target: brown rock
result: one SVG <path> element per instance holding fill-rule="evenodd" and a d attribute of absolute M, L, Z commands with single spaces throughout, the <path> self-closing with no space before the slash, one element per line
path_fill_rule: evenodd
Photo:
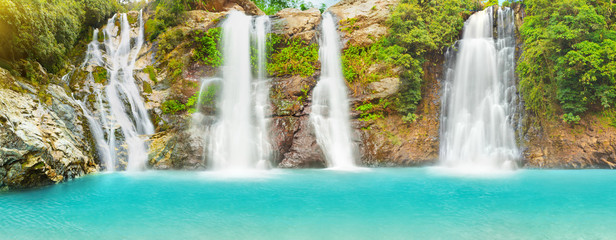
<path fill-rule="evenodd" d="M 222 12 L 231 10 L 235 9 L 236 10 L 243 11 L 249 15 L 264 15 L 265 13 L 258 8 L 252 1 L 248 0 L 209 0 L 205 7 L 208 11 L 213 12 Z"/>
<path fill-rule="evenodd" d="M 299 129 L 293 138 L 293 143 L 289 151 L 284 154 L 284 158 L 278 167 L 283 168 L 321 168 L 326 167 L 326 162 L 322 151 L 317 143 L 313 128 L 307 115 L 299 119 Z"/>
<path fill-rule="evenodd" d="M 314 8 L 303 11 L 302 10 L 291 8 L 280 10 L 275 16 L 272 26 L 272 31 L 275 33 L 281 34 L 289 38 L 297 37 L 309 43 L 313 43 L 316 42 L 317 27 L 319 26 L 321 19 L 321 14 L 319 10 Z"/>
<path fill-rule="evenodd" d="M 393 8 L 400 0 L 343 0 L 328 9 L 331 12 L 340 20 L 339 28 L 344 34 L 343 38 L 348 40 L 350 44 L 362 46 L 370 45 L 383 36 L 387 34 L 386 20 L 390 15 Z"/>

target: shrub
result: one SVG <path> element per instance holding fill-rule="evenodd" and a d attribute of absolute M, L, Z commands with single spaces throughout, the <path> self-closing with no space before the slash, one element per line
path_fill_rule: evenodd
<path fill-rule="evenodd" d="M 205 32 L 197 31 L 194 38 L 197 45 L 194 52 L 193 59 L 215 67 L 222 65 L 222 55 L 218 48 L 219 43 L 221 35 L 221 28 L 212 28 Z"/>
<path fill-rule="evenodd" d="M 319 56 L 318 51 L 318 46 L 315 44 L 308 44 L 297 38 L 283 40 L 280 38 L 273 37 L 274 41 L 269 45 L 274 49 L 270 59 L 270 62 L 267 67 L 268 72 L 272 75 L 278 76 L 293 75 L 298 75 L 305 77 L 314 75 L 318 67 Z M 283 47 L 279 48 L 275 45 L 282 45 Z"/>

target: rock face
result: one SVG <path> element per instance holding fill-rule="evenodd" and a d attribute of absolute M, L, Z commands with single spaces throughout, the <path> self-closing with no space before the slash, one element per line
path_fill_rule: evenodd
<path fill-rule="evenodd" d="M 68 96 L 63 88 L 52 84 L 43 89 L 39 90 L 38 95 L 28 91 L 34 87 L 15 79 L 5 69 L 0 69 L 0 81 L 4 84 L 0 90 L 0 189 L 15 189 L 36 187 L 55 183 L 81 176 L 85 174 L 97 171 L 97 158 L 85 119 L 76 102 Z M 47 95 L 42 95 L 44 91 Z M 22 88 L 18 85 L 26 87 Z"/>
<path fill-rule="evenodd" d="M 348 40 L 348 43 L 360 46 L 366 46 L 374 43 L 383 36 L 387 34 L 387 28 L 385 23 L 391 12 L 392 8 L 396 6 L 399 0 L 343 0 L 328 9 L 331 12 L 340 20 L 339 29 L 343 34 L 343 39 Z"/>
<path fill-rule="evenodd" d="M 273 20 L 273 32 L 280 34 L 288 38 L 292 38 L 296 37 L 301 39 L 308 43 L 317 43 L 317 29 L 320 24 L 321 19 L 321 15 L 320 11 L 314 8 L 303 11 L 296 9 L 288 8 L 290 9 L 284 9 L 278 12 Z"/>
<path fill-rule="evenodd" d="M 434 56 L 424 64 L 424 86 L 422 90 L 422 99 L 417 108 L 417 119 L 413 122 L 404 121 L 403 116 L 393 113 L 372 121 L 365 121 L 358 118 L 354 120 L 357 135 L 362 138 L 359 144 L 362 164 L 368 166 L 421 166 L 435 164 L 438 158 L 439 146 L 440 100 L 440 85 L 439 80 L 442 75 L 443 56 Z M 399 79 L 386 78 L 368 85 L 367 89 L 371 89 L 374 93 L 361 98 L 373 101 L 393 97 L 398 93 Z"/>
<path fill-rule="evenodd" d="M 264 12 L 259 9 L 252 1 L 248 0 L 211 0 L 207 2 L 205 8 L 210 12 L 224 12 L 229 11 L 234 9 L 240 11 L 242 11 L 250 15 L 264 15 Z"/>
<path fill-rule="evenodd" d="M 608 168 L 612 169 L 616 167 L 616 128 L 610 125 L 610 120 L 602 117 L 590 116 L 585 116 L 579 125 L 572 126 L 559 122 L 555 122 L 550 125 L 530 127 L 526 135 L 528 141 L 525 142 L 524 161 L 522 166 L 528 168 L 564 168 L 568 169 L 591 168 Z"/>

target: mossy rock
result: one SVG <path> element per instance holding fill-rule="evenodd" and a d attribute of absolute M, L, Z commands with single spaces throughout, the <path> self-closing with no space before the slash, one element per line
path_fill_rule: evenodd
<path fill-rule="evenodd" d="M 92 72 L 92 73 L 94 80 L 96 83 L 100 83 L 104 85 L 106 84 L 108 78 L 107 74 L 107 70 L 104 67 L 96 66 Z"/>

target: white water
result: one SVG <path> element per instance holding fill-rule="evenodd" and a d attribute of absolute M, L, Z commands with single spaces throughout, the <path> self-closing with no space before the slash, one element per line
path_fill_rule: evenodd
<path fill-rule="evenodd" d="M 219 118 L 211 130 L 209 145 L 209 165 L 213 170 L 224 171 L 236 171 L 260 169 L 269 168 L 269 144 L 267 140 L 267 120 L 269 84 L 264 71 L 265 57 L 265 39 L 267 27 L 270 21 L 260 17 L 256 19 L 256 25 L 253 29 L 253 18 L 240 12 L 231 11 L 222 25 L 222 43 L 223 55 L 222 78 L 222 91 L 218 100 Z M 251 63 L 251 32 L 256 35 L 258 62 L 257 77 L 253 79 Z"/>
<path fill-rule="evenodd" d="M 85 116 L 87 119 L 89 124 L 89 128 L 93 138 L 94 138 L 98 155 L 100 160 L 104 162 L 107 171 L 112 171 L 114 170 L 113 166 L 115 165 L 112 154 L 110 156 L 110 149 L 108 143 L 104 139 L 104 132 L 102 127 L 96 119 L 95 119 L 82 101 L 76 101 L 79 105 L 83 111 Z"/>
<path fill-rule="evenodd" d="M 516 145 L 514 130 L 512 126 L 513 106 L 515 91 L 515 81 L 513 77 L 514 57 L 513 58 L 515 41 L 512 27 L 499 27 L 497 45 L 493 37 L 492 7 L 485 10 L 474 14 L 466 21 L 462 40 L 459 43 L 459 50 L 455 57 L 455 65 L 448 69 L 443 94 L 443 104 L 441 126 L 441 137 L 440 154 L 442 165 L 467 171 L 487 171 L 503 169 L 514 169 L 520 154 Z M 499 26 L 508 25 L 503 20 L 512 21 L 513 15 L 510 10 L 499 12 Z"/>
<path fill-rule="evenodd" d="M 269 168 L 272 148 L 270 144 L 268 136 L 269 134 L 268 129 L 269 123 L 268 118 L 270 114 L 270 101 L 269 96 L 270 82 L 267 77 L 266 62 L 267 64 L 266 47 L 267 35 L 270 31 L 270 20 L 268 16 L 261 16 L 256 17 L 253 32 L 253 37 L 256 47 L 257 63 L 256 76 L 253 82 L 253 96 L 255 100 L 255 119 L 257 126 L 256 133 L 258 164 L 258 168 Z"/>
<path fill-rule="evenodd" d="M 125 144 L 128 157 L 127 160 L 126 171 L 144 170 L 147 159 L 147 148 L 145 142 L 146 135 L 154 134 L 154 128 L 150 120 L 134 76 L 134 65 L 144 41 L 144 25 L 141 11 L 139 17 L 139 28 L 136 35 L 135 43 L 131 46 L 131 28 L 126 14 L 121 14 L 117 20 L 117 15 L 108 20 L 107 26 L 103 31 L 105 37 L 104 44 L 104 54 L 101 50 L 97 38 L 99 32 L 95 31 L 92 42 L 88 46 L 88 51 L 82 67 L 91 66 L 104 66 L 107 71 L 107 85 L 104 90 L 106 97 L 106 106 L 103 101 L 100 92 L 96 92 L 98 109 L 101 123 L 96 122 L 101 128 L 106 130 L 106 141 L 96 134 L 96 142 L 107 146 L 106 152 L 100 154 L 106 156 L 107 170 L 112 171 L 118 168 L 118 162 L 115 148 Z M 124 138 L 118 138 L 115 132 L 118 125 Z M 116 21 L 120 21 L 120 27 L 116 32 Z M 109 118 L 106 111 L 110 113 Z"/>
<path fill-rule="evenodd" d="M 321 75 L 319 80 L 313 91 L 312 104 L 312 111 L 310 118 L 315 130 L 317 142 L 323 151 L 329 168 L 344 169 L 355 168 L 354 149 L 352 144 L 351 131 L 349 116 L 349 103 L 347 95 L 347 89 L 342 72 L 340 54 L 341 48 L 340 41 L 334 20 L 330 13 L 324 13 L 322 21 L 322 33 L 319 52 L 321 63 Z"/>

